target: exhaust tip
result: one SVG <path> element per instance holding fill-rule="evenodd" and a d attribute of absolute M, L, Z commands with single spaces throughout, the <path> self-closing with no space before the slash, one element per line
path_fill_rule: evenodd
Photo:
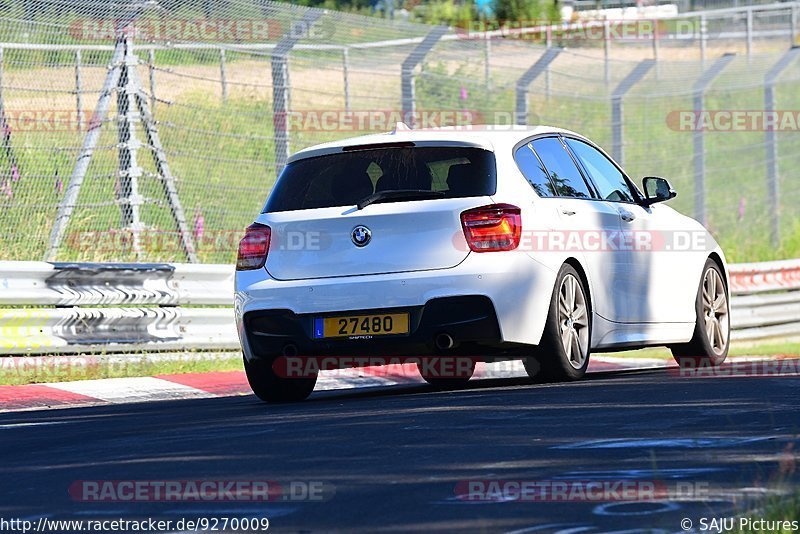
<path fill-rule="evenodd" d="M 292 357 L 297 356 L 298 352 L 297 346 L 293 344 L 287 344 L 283 349 L 281 354 L 285 357 Z"/>
<path fill-rule="evenodd" d="M 435 340 L 435 344 L 438 350 L 447 350 L 451 349 L 455 346 L 455 342 L 452 336 L 446 333 L 441 333 L 436 336 Z"/>

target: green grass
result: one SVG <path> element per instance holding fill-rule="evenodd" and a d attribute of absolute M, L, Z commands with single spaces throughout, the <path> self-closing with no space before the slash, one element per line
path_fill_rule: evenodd
<path fill-rule="evenodd" d="M 731 347 L 729 351 L 729 356 L 769 356 L 773 355 L 792 356 L 800 356 L 800 341 L 791 339 L 793 340 L 767 340 L 756 342 L 744 342 L 732 343 Z M 668 348 L 661 347 L 657 347 L 632 351 L 618 352 L 602 353 L 601 356 L 639 358 L 649 358 L 671 360 L 672 355 Z"/>
<path fill-rule="evenodd" d="M 795 493 L 787 497 L 772 497 L 766 500 L 761 507 L 743 514 L 736 518 L 736 528 L 732 532 L 739 534 L 790 534 L 798 531 L 792 528 L 791 521 L 796 522 L 800 520 L 800 493 Z M 779 528 L 765 528 L 773 525 Z M 758 521 L 764 520 L 767 524 Z"/>
<path fill-rule="evenodd" d="M 141 353 L 125 355 L 90 355 L 71 357 L 53 357 L 45 359 L 15 359 L 12 365 L 0 368 L 0 385 L 15 385 L 112 378 L 153 376 L 167 374 L 202 373 L 225 371 L 242 371 L 241 353 L 236 352 L 215 354 L 210 357 L 201 358 L 193 354 L 178 355 L 173 359 L 152 359 Z"/>

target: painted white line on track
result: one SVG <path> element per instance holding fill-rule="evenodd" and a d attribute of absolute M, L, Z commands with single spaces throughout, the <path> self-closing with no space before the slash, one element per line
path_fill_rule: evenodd
<path fill-rule="evenodd" d="M 75 421 L 48 421 L 46 422 L 32 422 L 20 423 L 4 424 L 0 425 L 0 430 L 5 429 L 11 429 L 25 427 L 40 426 L 53 425 L 73 423 Z"/>
<path fill-rule="evenodd" d="M 180 384 L 152 377 L 139 377 L 135 378 L 118 378 L 54 383 L 46 385 L 54 388 L 102 400 L 106 402 L 115 403 L 143 401 L 164 400 L 186 398 L 211 398 L 217 395 L 194 388 Z"/>
<path fill-rule="evenodd" d="M 654 439 L 650 438 L 610 439 L 593 440 L 554 446 L 553 449 L 610 449 L 633 448 L 667 448 L 696 449 L 730 447 L 748 444 L 775 439 L 773 436 L 760 436 L 756 437 L 719 437 Z"/>

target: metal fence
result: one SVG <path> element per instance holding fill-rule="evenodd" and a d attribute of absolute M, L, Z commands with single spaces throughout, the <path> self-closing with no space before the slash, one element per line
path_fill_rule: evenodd
<path fill-rule="evenodd" d="M 671 179 L 680 193 L 673 206 L 708 223 L 734 260 L 788 256 L 800 250 L 798 166 L 800 155 L 800 64 L 797 60 L 798 2 L 677 15 L 668 19 L 539 26 L 525 23 L 485 32 L 480 24 L 443 28 L 304 8 L 264 0 L 136 1 L 27 0 L 0 5 L 0 260 L 231 262 L 242 230 L 260 209 L 288 153 L 314 143 L 392 128 L 396 119 L 414 123 L 418 127 L 482 122 L 549 124 L 574 129 L 593 138 L 623 161 L 632 176 L 661 175 Z"/>
<path fill-rule="evenodd" d="M 231 305 L 234 270 L 232 265 L 156 264 L 97 264 L 26 262 L 0 262 L 0 277 L 5 283 L 0 295 L 0 306 L 18 306 L 14 308 L 0 308 L 0 354 L 16 355 L 33 354 L 76 354 L 90 352 L 119 352 L 197 350 L 239 350 L 239 344 Z M 730 265 L 729 273 L 731 294 L 731 340 L 740 341 L 800 335 L 800 260 Z"/>

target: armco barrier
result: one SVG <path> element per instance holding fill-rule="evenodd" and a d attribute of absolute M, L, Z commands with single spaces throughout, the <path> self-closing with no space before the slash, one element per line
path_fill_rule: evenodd
<path fill-rule="evenodd" d="M 0 306 L 15 306 L 0 309 L 0 354 L 67 354 L 85 352 L 125 352 L 170 350 L 234 350 L 239 347 L 233 320 L 232 301 L 234 268 L 229 265 L 56 263 L 34 262 L 0 262 Z M 731 265 L 729 271 L 732 300 L 732 340 L 748 340 L 780 336 L 800 335 L 800 259 L 784 261 Z"/>
<path fill-rule="evenodd" d="M 800 259 L 758 263 L 734 264 L 729 266 L 731 291 L 733 295 L 731 316 L 732 324 L 732 340 L 743 340 L 800 335 Z"/>
<path fill-rule="evenodd" d="M 229 265 L 174 264 L 126 264 L 19 262 L 0 262 L 0 306 L 25 306 L 25 308 L 0 309 L 0 354 L 42 354 L 92 352 L 117 352 L 174 350 L 237 349 L 238 343 L 231 307 L 234 269 Z"/>

